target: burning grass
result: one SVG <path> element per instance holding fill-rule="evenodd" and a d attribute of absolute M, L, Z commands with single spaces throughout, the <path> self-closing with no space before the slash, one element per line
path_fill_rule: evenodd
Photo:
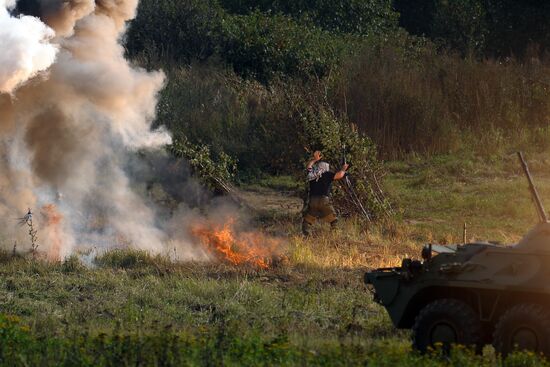
<path fill-rule="evenodd" d="M 269 236 L 258 230 L 243 230 L 242 225 L 238 227 L 236 218 L 232 217 L 221 223 L 205 219 L 195 222 L 189 226 L 188 231 L 201 252 L 206 253 L 213 262 L 236 266 L 241 266 L 266 270 L 273 266 L 277 266 L 288 259 L 282 253 L 282 243 L 280 239 Z M 33 215 L 30 211 L 22 220 L 24 224 L 30 225 L 33 258 L 39 257 L 54 262 L 59 262 L 67 255 L 66 248 L 67 244 L 63 235 L 63 216 L 54 204 L 49 204 L 41 207 L 39 225 L 36 230 L 32 221 Z M 124 268 L 132 268 L 145 266 L 153 264 L 173 262 L 177 260 L 163 253 L 152 254 L 146 251 L 136 249 L 121 235 L 115 235 L 113 239 L 113 251 L 102 251 L 95 259 L 96 264 Z"/>
<path fill-rule="evenodd" d="M 215 259 L 219 261 L 234 265 L 246 265 L 263 269 L 267 269 L 282 259 L 281 252 L 281 240 L 270 237 L 259 231 L 241 231 L 236 227 L 236 218 L 229 218 L 225 223 L 221 224 L 205 221 L 191 225 L 190 233 L 197 239 L 208 253 Z"/>
<path fill-rule="evenodd" d="M 63 232 L 61 226 L 63 216 L 54 204 L 49 204 L 42 207 L 40 211 L 45 224 L 43 225 L 47 243 L 49 244 L 46 255 L 48 259 L 55 261 L 59 261 L 62 259 L 63 239 Z"/>

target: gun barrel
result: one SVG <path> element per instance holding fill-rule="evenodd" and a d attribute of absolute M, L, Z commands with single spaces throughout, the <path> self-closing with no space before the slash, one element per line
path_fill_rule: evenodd
<path fill-rule="evenodd" d="M 536 205 L 538 214 L 541 222 L 545 223 L 548 222 L 548 218 L 537 190 L 534 184 L 528 167 L 523 156 L 522 152 L 517 152 L 518 156 L 525 174 L 528 180 L 529 184 L 529 188 Z"/>

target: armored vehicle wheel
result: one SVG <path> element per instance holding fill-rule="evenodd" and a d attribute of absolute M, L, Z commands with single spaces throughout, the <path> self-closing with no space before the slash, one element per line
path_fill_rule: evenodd
<path fill-rule="evenodd" d="M 496 351 L 505 356 L 515 350 L 527 350 L 544 354 L 550 357 L 550 312 L 545 307 L 534 304 L 521 304 L 513 307 L 504 313 L 496 325 L 493 337 L 493 345 Z"/>
<path fill-rule="evenodd" d="M 467 345 L 475 345 L 478 351 L 482 345 L 481 341 L 482 329 L 481 324 L 477 315 L 470 306 L 461 301 L 453 299 L 441 299 L 428 304 L 420 312 L 416 318 L 413 328 L 413 347 L 423 353 L 430 347 L 440 343 L 444 349 L 448 349 L 452 343 Z"/>

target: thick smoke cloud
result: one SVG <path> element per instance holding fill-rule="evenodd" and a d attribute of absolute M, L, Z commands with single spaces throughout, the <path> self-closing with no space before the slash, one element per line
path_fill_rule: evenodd
<path fill-rule="evenodd" d="M 167 242 L 173 247 L 188 247 L 185 240 L 169 241 L 165 226 L 159 222 L 153 205 L 137 193 L 125 167 L 136 151 L 141 149 L 156 150 L 172 141 L 165 130 L 151 131 L 151 122 L 155 116 L 157 94 L 164 84 L 164 75 L 160 72 L 149 72 L 131 65 L 124 58 L 124 51 L 119 42 L 125 29 L 125 22 L 135 16 L 137 0 L 44 0 L 22 1 L 17 4 L 0 0 L 0 43 L 4 49 L 0 58 L 0 217 L 13 218 L 33 207 L 41 250 L 47 252 L 50 258 L 62 258 L 79 246 L 97 247 L 119 245 L 128 245 L 158 252 L 166 250 Z M 0 232 L 8 239 L 16 238 L 21 248 L 29 242 L 24 228 L 18 227 L 7 219 L 0 222 Z M 6 9 L 15 7 L 11 14 Z"/>
<path fill-rule="evenodd" d="M 2 52 L 0 52 L 0 93 L 11 93 L 19 86 L 42 71 L 50 67 L 54 61 L 58 50 L 56 45 L 50 43 L 54 35 L 53 30 L 36 18 L 29 16 L 12 17 L 8 12 L 16 3 L 12 0 L 0 0 L 0 44 L 2 48 Z"/>

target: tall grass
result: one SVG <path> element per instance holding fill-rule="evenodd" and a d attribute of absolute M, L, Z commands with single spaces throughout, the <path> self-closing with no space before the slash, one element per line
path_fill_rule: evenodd
<path fill-rule="evenodd" d="M 500 151 L 505 144 L 516 147 L 529 145 L 533 143 L 547 147 L 550 142 L 550 134 L 548 129 L 550 110 L 549 85 L 545 81 L 550 70 L 550 61 L 546 59 L 535 59 L 522 63 L 512 58 L 504 60 L 479 60 L 438 52 L 427 44 L 415 43 L 406 36 L 385 41 L 372 41 L 367 43 L 361 53 L 342 67 L 340 77 L 336 78 L 333 97 L 335 105 L 377 143 L 384 156 L 394 158 L 409 152 L 431 154 L 455 152 L 462 149 L 473 150 L 480 154 L 490 155 Z"/>

